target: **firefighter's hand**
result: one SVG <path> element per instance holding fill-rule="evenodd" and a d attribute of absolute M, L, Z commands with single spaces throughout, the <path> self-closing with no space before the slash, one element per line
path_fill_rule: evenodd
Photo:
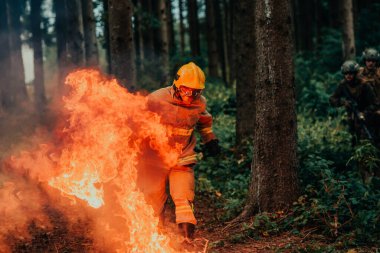
<path fill-rule="evenodd" d="M 212 140 L 204 144 L 204 150 L 205 156 L 209 156 L 213 157 L 219 155 L 221 151 L 221 149 L 219 145 L 219 140 L 215 139 Z"/>

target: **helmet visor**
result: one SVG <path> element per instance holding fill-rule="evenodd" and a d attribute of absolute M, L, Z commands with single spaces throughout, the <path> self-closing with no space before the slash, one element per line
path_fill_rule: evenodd
<path fill-rule="evenodd" d="M 201 95 L 203 90 L 201 89 L 194 89 L 183 86 L 180 86 L 178 89 L 180 93 L 181 96 L 183 96 L 195 98 L 199 98 Z"/>

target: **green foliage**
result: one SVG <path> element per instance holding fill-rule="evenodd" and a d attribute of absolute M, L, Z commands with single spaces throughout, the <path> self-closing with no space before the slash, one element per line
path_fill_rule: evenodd
<path fill-rule="evenodd" d="M 365 167 L 366 168 L 372 173 L 375 169 L 376 168 L 380 166 L 379 151 L 379 150 L 368 141 L 363 141 L 360 143 L 362 144 L 355 147 L 354 152 L 352 156 L 347 163 L 354 162 L 361 167 Z"/>
<path fill-rule="evenodd" d="M 326 241 L 330 237 L 330 243 L 336 243 L 329 246 L 320 245 L 314 247 L 310 246 L 298 248 L 296 252 L 336 252 L 337 247 L 346 248 L 357 245 L 376 245 L 380 237 L 379 227 L 380 213 L 380 196 L 378 180 L 374 178 L 370 183 L 363 182 L 360 171 L 362 167 L 372 171 L 378 164 L 378 150 L 367 142 L 353 148 L 351 144 L 351 136 L 344 122 L 346 118 L 345 110 L 332 108 L 328 102 L 328 98 L 335 88 L 341 76 L 338 70 L 340 63 L 335 59 L 331 59 L 328 67 L 321 68 L 316 64 L 321 64 L 303 56 L 296 57 L 297 70 L 296 74 L 298 101 L 298 141 L 299 175 L 302 193 L 290 213 L 282 215 L 265 213 L 256 215 L 253 222 L 242 225 L 242 230 L 228 240 L 233 243 L 243 242 L 246 238 L 258 238 L 277 234 L 283 231 L 291 231 L 295 234 L 302 234 L 304 229 L 311 227 L 313 233 L 321 234 Z M 208 158 L 200 161 L 196 169 L 198 177 L 203 185 L 198 188 L 200 192 L 220 193 L 217 203 L 218 207 L 223 209 L 225 214 L 223 219 L 231 219 L 237 216 L 244 205 L 250 179 L 250 166 L 252 159 L 252 148 L 247 152 L 249 156 L 237 157 L 233 156 L 235 135 L 233 110 L 235 98 L 234 92 L 217 83 L 208 83 L 208 90 L 207 94 L 209 109 L 215 117 L 214 129 L 224 149 L 223 155 L 217 158 Z M 336 72 L 326 72 L 334 65 L 332 61 L 336 61 Z M 327 54 L 328 48 L 321 53 Z"/>

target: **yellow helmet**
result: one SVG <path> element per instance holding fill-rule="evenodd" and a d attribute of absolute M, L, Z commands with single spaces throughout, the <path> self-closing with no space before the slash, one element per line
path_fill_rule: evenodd
<path fill-rule="evenodd" d="M 205 75 L 203 71 L 196 64 L 192 62 L 189 63 L 184 65 L 177 71 L 177 73 L 176 77 L 174 81 L 174 85 L 178 88 L 181 86 L 184 86 L 189 88 L 198 89 L 204 89 L 205 87 Z"/>

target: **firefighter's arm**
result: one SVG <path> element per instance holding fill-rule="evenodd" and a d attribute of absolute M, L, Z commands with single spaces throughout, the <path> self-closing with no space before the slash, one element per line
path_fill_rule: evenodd
<path fill-rule="evenodd" d="M 200 118 L 197 124 L 197 129 L 201 135 L 202 141 L 204 144 L 204 152 L 206 156 L 214 156 L 219 154 L 220 153 L 220 149 L 219 142 L 214 133 L 213 134 L 212 126 L 213 120 L 211 114 L 209 114 L 205 109 L 205 111 L 201 113 Z"/>
<path fill-rule="evenodd" d="M 215 134 L 213 132 L 212 128 L 213 120 L 211 114 L 209 114 L 206 110 L 201 113 L 201 114 L 196 126 L 197 131 L 200 133 L 201 137 L 203 143 L 206 143 L 216 138 Z"/>

